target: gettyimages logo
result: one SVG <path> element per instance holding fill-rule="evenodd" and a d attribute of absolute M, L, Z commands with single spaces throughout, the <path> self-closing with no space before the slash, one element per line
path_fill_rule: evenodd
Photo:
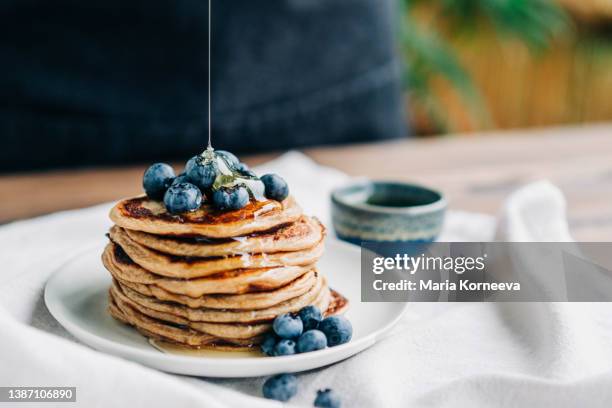
<path fill-rule="evenodd" d="M 428 244 L 363 242 L 361 262 L 362 290 L 362 301 L 370 302 L 383 301 L 452 301 L 612 301 L 612 243 L 432 243 Z"/>
<path fill-rule="evenodd" d="M 485 261 L 487 254 L 476 257 L 426 256 L 424 253 L 419 256 L 411 256 L 405 253 L 403 254 L 397 254 L 393 257 L 385 257 L 381 256 L 373 258 L 373 265 L 372 272 L 375 274 L 381 274 L 387 270 L 402 270 L 412 275 L 419 270 L 440 271 L 452 271 L 458 274 L 462 274 L 468 271 L 483 271 L 485 268 Z"/>

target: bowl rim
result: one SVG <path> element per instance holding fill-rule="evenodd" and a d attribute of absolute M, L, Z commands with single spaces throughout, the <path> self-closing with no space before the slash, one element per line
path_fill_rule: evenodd
<path fill-rule="evenodd" d="M 358 178 L 332 190 L 331 195 L 331 200 L 333 204 L 351 209 L 357 209 L 366 212 L 381 214 L 412 215 L 420 215 L 434 212 L 446 209 L 447 205 L 446 199 L 443 193 L 437 190 L 419 184 L 394 180 L 385 180 L 362 178 Z M 389 185 L 401 187 L 407 187 L 419 189 L 438 196 L 437 200 L 428 204 L 399 207 L 391 207 L 383 206 L 361 202 L 349 202 L 344 199 L 343 195 L 348 189 L 362 188 L 366 188 L 373 185 Z"/>

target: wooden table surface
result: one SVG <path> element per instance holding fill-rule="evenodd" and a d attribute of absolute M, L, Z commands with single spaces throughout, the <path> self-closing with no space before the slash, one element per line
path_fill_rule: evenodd
<path fill-rule="evenodd" d="M 308 149 L 304 152 L 321 164 L 332 166 L 352 175 L 364 175 L 372 178 L 409 180 L 437 187 L 446 193 L 451 208 L 496 214 L 508 193 L 529 181 L 547 178 L 561 188 L 567 197 L 570 227 L 575 237 L 583 241 L 606 241 L 612 237 L 612 123 L 578 127 L 553 128 L 444 137 L 432 139 L 416 139 L 370 144 Z M 66 209 L 83 207 L 133 194 L 139 193 L 144 165 L 115 168 L 100 168 L 0 176 L 0 223 Z M 254 165 L 275 157 L 279 153 L 253 156 L 244 159 L 248 164 Z"/>

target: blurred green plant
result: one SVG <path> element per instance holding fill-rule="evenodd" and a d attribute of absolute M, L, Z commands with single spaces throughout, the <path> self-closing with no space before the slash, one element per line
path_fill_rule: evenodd
<path fill-rule="evenodd" d="M 404 85 L 411 101 L 421 107 L 438 131 L 446 132 L 451 131 L 442 103 L 431 89 L 432 79 L 438 77 L 444 79 L 456 90 L 466 107 L 471 119 L 483 124 L 490 123 L 489 114 L 481 96 L 470 75 L 462 65 L 456 52 L 448 40 L 454 36 L 467 33 L 473 34 L 484 27 L 490 27 L 497 36 L 518 39 L 535 52 L 542 52 L 550 47 L 555 37 L 568 31 L 570 27 L 568 16 L 562 8 L 552 0 L 400 0 L 401 22 L 399 28 L 401 50 L 403 54 L 405 69 L 403 75 Z M 414 12 L 419 7 L 426 7 L 429 14 L 426 22 L 420 21 Z"/>

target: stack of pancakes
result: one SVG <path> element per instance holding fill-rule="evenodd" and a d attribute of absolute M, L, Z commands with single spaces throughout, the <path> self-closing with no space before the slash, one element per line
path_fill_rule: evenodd
<path fill-rule="evenodd" d="M 276 316 L 290 312 L 296 312 L 305 306 L 313 304 L 330 314 L 343 312 L 348 300 L 328 288 L 326 279 L 317 272 L 316 264 L 324 249 L 325 229 L 317 219 L 305 216 L 292 196 L 283 201 L 253 201 L 240 210 L 221 212 L 205 204 L 197 211 L 176 216 L 167 212 L 163 203 L 142 197 L 120 201 L 112 210 L 110 216 L 115 224 L 109 231 L 110 242 L 102 255 L 103 263 L 113 276 L 113 283 L 110 289 L 110 313 L 117 319 L 135 327 L 147 337 L 191 347 L 220 347 L 232 349 L 259 344 Z"/>

